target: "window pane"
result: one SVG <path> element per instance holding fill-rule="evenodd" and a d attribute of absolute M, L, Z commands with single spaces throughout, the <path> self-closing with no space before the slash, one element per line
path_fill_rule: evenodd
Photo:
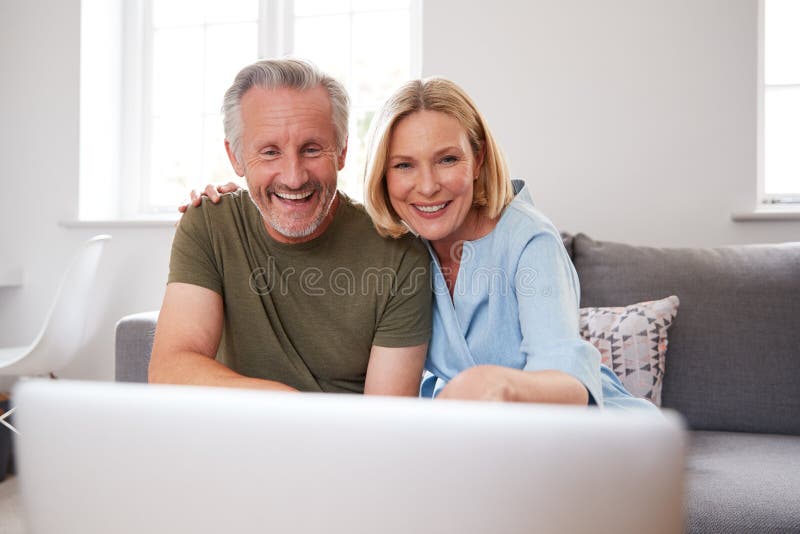
<path fill-rule="evenodd" d="M 335 15 L 333 16 L 298 18 L 295 22 L 294 49 L 293 55 L 311 60 L 321 69 L 349 87 L 350 71 L 350 57 L 351 53 L 350 42 L 350 17 L 346 15 Z"/>
<path fill-rule="evenodd" d="M 409 0 L 352 0 L 352 9 L 357 12 L 393 9 L 400 9 L 407 10 L 409 7 Z"/>
<path fill-rule="evenodd" d="M 353 19 L 353 72 L 358 81 L 353 88 L 352 100 L 360 105 L 368 103 L 378 106 L 403 82 L 409 78 L 410 45 L 409 16 L 407 11 L 377 11 L 373 12 L 354 14 Z"/>
<path fill-rule="evenodd" d="M 202 109 L 202 100 L 203 68 L 204 58 L 201 52 L 204 48 L 204 33 L 202 27 L 190 27 L 162 30 L 157 30 L 154 35 L 153 46 L 152 115 L 163 115 L 170 112 L 197 113 Z"/>
<path fill-rule="evenodd" d="M 765 19 L 764 36 L 765 48 L 764 52 L 765 62 L 765 84 L 800 84 L 800 0 L 766 0 L 765 5 Z"/>
<path fill-rule="evenodd" d="M 236 24 L 213 25 L 207 26 L 205 51 L 206 55 L 205 82 L 204 88 L 205 98 L 204 113 L 217 113 L 220 109 L 225 91 L 232 83 L 235 76 L 241 68 L 257 60 L 258 46 L 257 23 L 252 23 Z"/>
<path fill-rule="evenodd" d="M 296 17 L 338 14 L 348 13 L 350 9 L 350 0 L 295 0 L 294 5 L 294 14 Z"/>
<path fill-rule="evenodd" d="M 152 0 L 152 17 L 154 28 L 160 28 L 199 25 L 206 23 L 228 23 L 257 21 L 259 14 L 259 0 L 200 0 Z"/>
<path fill-rule="evenodd" d="M 363 200 L 363 177 L 366 161 L 366 148 L 367 134 L 373 117 L 376 111 L 373 107 L 368 109 L 352 109 L 351 120 L 349 129 L 350 134 L 346 164 L 339 176 L 338 187 L 359 202 Z"/>
<path fill-rule="evenodd" d="M 800 159 L 799 155 L 800 139 L 800 88 L 767 88 L 765 92 L 764 139 L 765 151 L 765 194 L 770 195 L 790 194 L 795 195 L 800 195 Z"/>
<path fill-rule="evenodd" d="M 153 23 L 155 28 L 159 28 L 202 24 L 204 21 L 204 4 L 195 0 L 153 0 L 151 4 L 152 6 Z"/>
<path fill-rule="evenodd" d="M 202 150 L 203 144 L 202 129 L 203 125 L 200 116 L 182 116 L 174 115 L 169 117 L 154 118 L 152 123 L 151 154 L 151 168 L 147 199 L 151 206 L 173 208 L 186 198 L 191 187 L 197 184 L 198 178 L 202 176 Z"/>
<path fill-rule="evenodd" d="M 259 12 L 259 0 L 205 0 L 205 19 L 206 23 L 215 23 L 254 22 L 258 20 Z"/>
<path fill-rule="evenodd" d="M 204 124 L 203 131 L 204 135 L 203 144 L 203 175 L 196 181 L 196 185 L 202 184 L 234 181 L 238 179 L 228 159 L 227 154 L 224 148 L 224 134 L 222 124 L 222 118 L 220 114 L 214 114 L 204 116 Z"/>

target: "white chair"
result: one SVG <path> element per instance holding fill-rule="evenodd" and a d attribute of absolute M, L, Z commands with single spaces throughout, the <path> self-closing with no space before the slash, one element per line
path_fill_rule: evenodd
<path fill-rule="evenodd" d="M 87 241 L 76 255 L 67 269 L 58 288 L 54 301 L 37 336 L 30 345 L 17 347 L 0 348 L 0 375 L 25 376 L 45 375 L 59 371 L 71 361 L 82 346 L 87 315 L 90 307 L 90 298 L 101 255 L 106 242 L 112 238 L 107 235 L 99 235 Z"/>

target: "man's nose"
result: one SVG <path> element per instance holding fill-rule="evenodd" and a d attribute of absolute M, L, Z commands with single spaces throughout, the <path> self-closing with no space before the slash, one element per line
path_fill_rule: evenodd
<path fill-rule="evenodd" d="M 285 157 L 284 160 L 284 167 L 281 176 L 281 184 L 290 189 L 300 189 L 308 182 L 308 174 L 304 166 L 301 158 L 296 155 Z"/>

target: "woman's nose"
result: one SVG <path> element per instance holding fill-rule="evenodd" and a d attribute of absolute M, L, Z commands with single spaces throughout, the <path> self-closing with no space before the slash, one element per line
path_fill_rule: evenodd
<path fill-rule="evenodd" d="M 427 168 L 422 168 L 417 183 L 417 189 L 420 194 L 427 196 L 434 196 L 441 188 L 437 177 L 431 168 L 425 167 Z"/>

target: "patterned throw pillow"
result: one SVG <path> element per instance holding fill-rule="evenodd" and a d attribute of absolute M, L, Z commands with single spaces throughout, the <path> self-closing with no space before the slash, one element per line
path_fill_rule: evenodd
<path fill-rule="evenodd" d="M 594 345 L 601 353 L 602 363 L 613 370 L 627 390 L 634 396 L 647 399 L 660 407 L 667 346 L 667 330 L 675 319 L 679 302 L 678 296 L 671 296 L 660 300 L 643 302 L 623 307 L 593 307 L 580 309 L 580 332 L 582 337 Z"/>

